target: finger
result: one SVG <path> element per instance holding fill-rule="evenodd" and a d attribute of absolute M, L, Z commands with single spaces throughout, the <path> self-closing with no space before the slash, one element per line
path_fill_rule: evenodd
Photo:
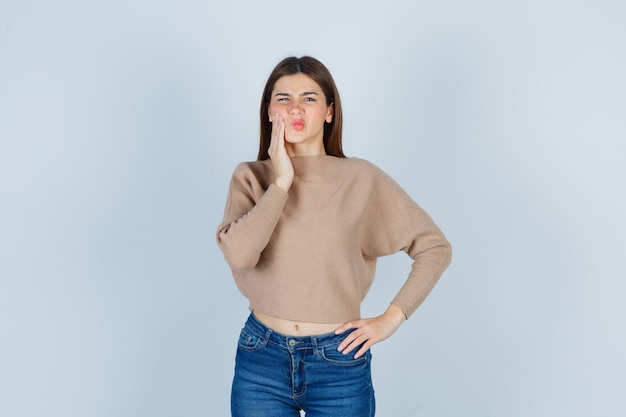
<path fill-rule="evenodd" d="M 275 113 L 270 116 L 270 121 L 272 125 L 272 129 L 271 132 L 272 136 L 274 136 L 277 130 L 278 126 L 278 114 Z"/>
<path fill-rule="evenodd" d="M 364 344 L 363 345 L 354 356 L 354 359 L 357 359 L 362 356 L 366 354 L 367 351 L 371 348 L 372 344 L 369 341 Z"/>
<path fill-rule="evenodd" d="M 342 325 L 335 330 L 335 334 L 338 335 L 343 333 L 346 331 L 351 329 L 355 327 L 352 323 L 353 322 L 347 322 Z"/>
<path fill-rule="evenodd" d="M 279 114 L 278 133 L 278 144 L 280 149 L 284 149 L 285 130 L 285 126 L 283 118 Z"/>
<path fill-rule="evenodd" d="M 270 147 L 273 151 L 280 153 L 284 148 L 284 121 L 279 114 L 275 114 L 273 118 L 271 138 Z"/>
<path fill-rule="evenodd" d="M 349 351 L 345 351 L 352 343 L 356 337 L 353 332 L 352 334 L 348 335 L 340 344 L 337 349 L 341 352 L 345 354 L 349 353 Z"/>
<path fill-rule="evenodd" d="M 273 115 L 272 120 L 272 133 L 274 133 L 274 134 L 278 132 L 280 123 L 282 121 L 282 117 L 277 113 Z"/>
<path fill-rule="evenodd" d="M 368 340 L 368 339 L 367 335 L 363 334 L 357 335 L 355 331 L 346 339 L 350 339 L 349 343 L 347 343 L 347 347 L 341 351 L 344 355 L 349 353 L 353 351 L 354 349 L 358 348 Z"/>

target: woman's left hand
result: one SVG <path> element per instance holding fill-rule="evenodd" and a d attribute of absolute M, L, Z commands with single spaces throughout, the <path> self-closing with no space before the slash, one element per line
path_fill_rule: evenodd
<path fill-rule="evenodd" d="M 356 359 L 363 355 L 375 344 L 388 338 L 396 331 L 406 318 L 401 309 L 395 305 L 391 304 L 387 309 L 384 314 L 373 318 L 356 320 L 348 322 L 336 329 L 335 334 L 340 334 L 350 329 L 354 329 L 339 346 L 338 350 L 344 354 L 348 354 L 356 348 L 360 346 L 354 357 Z"/>

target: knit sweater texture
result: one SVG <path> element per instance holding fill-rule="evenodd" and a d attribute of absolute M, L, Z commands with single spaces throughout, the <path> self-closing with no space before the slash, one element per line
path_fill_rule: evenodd
<path fill-rule="evenodd" d="M 360 307 L 373 281 L 378 257 L 404 250 L 413 260 L 412 267 L 403 285 L 391 302 L 403 310 L 407 319 L 428 295 L 451 259 L 450 244 L 428 214 L 389 176 L 370 162 L 356 158 L 344 158 L 323 155 L 291 157 L 295 174 L 291 188 L 286 192 L 274 184 L 275 176 L 270 160 L 240 163 L 232 176 L 223 221 L 217 229 L 217 242 L 230 266 L 237 286 L 250 303 L 250 308 L 272 316 L 296 321 L 322 323 L 340 323 L 360 318 Z"/>

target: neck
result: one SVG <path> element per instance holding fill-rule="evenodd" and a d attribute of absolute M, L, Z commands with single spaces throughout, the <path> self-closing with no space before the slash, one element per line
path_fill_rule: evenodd
<path fill-rule="evenodd" d="M 313 156 L 326 155 L 326 152 L 322 142 L 317 145 L 311 146 L 307 146 L 304 144 L 294 144 L 285 142 L 285 147 L 287 152 L 290 157 L 301 156 Z"/>

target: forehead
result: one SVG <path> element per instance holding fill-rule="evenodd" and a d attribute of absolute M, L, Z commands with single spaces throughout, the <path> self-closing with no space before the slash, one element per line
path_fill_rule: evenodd
<path fill-rule="evenodd" d="M 274 86 L 273 92 L 289 92 L 293 93 L 304 92 L 315 92 L 322 95 L 322 89 L 312 78 L 305 74 L 301 73 L 296 74 L 283 76 L 277 80 Z"/>

